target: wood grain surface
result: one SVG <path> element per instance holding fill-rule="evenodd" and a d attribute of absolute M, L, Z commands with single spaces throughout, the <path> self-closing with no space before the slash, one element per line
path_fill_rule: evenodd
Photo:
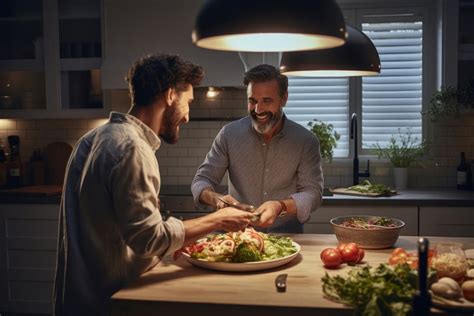
<path fill-rule="evenodd" d="M 287 265 L 271 270 L 249 273 L 228 273 L 207 270 L 193 266 L 183 258 L 173 261 L 169 258 L 113 296 L 111 308 L 112 315 L 150 315 L 157 312 L 178 315 L 189 313 L 193 315 L 215 315 L 220 312 L 225 315 L 294 315 L 352 315 L 352 310 L 348 307 L 325 299 L 322 290 L 321 278 L 326 272 L 331 275 L 344 274 L 353 269 L 344 264 L 340 269 L 330 270 L 324 268 L 318 254 L 325 248 L 337 246 L 337 241 L 334 235 L 299 234 L 301 235 L 290 235 L 302 248 L 300 255 Z M 364 262 L 373 265 L 387 262 L 392 249 L 384 250 L 367 250 Z M 430 237 L 431 245 L 441 241 L 453 241 L 462 242 L 465 248 L 474 248 L 474 238 L 450 238 Z M 395 246 L 415 251 L 417 238 L 401 236 Z M 276 291 L 274 280 L 280 273 L 288 273 L 287 290 L 283 293 Z"/>

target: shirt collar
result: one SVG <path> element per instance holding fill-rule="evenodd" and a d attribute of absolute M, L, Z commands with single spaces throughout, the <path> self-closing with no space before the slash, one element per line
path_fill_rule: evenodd
<path fill-rule="evenodd" d="M 155 151 L 159 148 L 161 144 L 161 140 L 156 133 L 139 119 L 132 115 L 125 113 L 117 112 L 113 111 L 110 113 L 109 122 L 112 123 L 121 123 L 126 122 L 135 126 L 140 133 L 143 139 L 145 139 L 153 150 Z"/>

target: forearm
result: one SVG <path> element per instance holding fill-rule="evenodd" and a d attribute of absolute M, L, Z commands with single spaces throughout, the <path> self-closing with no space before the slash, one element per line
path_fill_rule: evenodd
<path fill-rule="evenodd" d="M 212 207 L 217 208 L 218 198 L 218 197 L 222 195 L 218 193 L 213 190 L 214 189 L 209 188 L 205 188 L 201 193 L 199 198 L 199 202 L 202 204 L 204 204 Z"/>
<path fill-rule="evenodd" d="M 210 233 L 215 230 L 218 230 L 218 218 L 214 215 L 215 213 L 208 214 L 210 215 L 184 221 L 185 236 L 184 245 L 190 244 L 201 237 Z"/>

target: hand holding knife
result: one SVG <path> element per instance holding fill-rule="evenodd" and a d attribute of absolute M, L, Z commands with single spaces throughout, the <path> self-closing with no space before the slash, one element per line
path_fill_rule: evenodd
<path fill-rule="evenodd" d="M 253 205 L 246 204 L 237 202 L 231 203 L 221 196 L 220 196 L 216 198 L 226 206 L 224 207 L 231 207 L 244 211 L 252 213 L 254 213 L 256 209 Z M 258 221 L 260 217 L 260 214 L 254 214 L 254 215 L 251 220 L 253 222 Z"/>

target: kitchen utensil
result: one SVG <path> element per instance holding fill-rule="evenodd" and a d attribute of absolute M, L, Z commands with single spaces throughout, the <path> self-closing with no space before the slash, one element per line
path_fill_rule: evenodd
<path fill-rule="evenodd" d="M 428 239 L 421 237 L 418 241 L 418 256 L 419 260 L 418 275 L 419 280 L 418 284 L 418 288 L 415 294 L 413 304 L 413 309 L 414 315 L 418 315 L 422 316 L 429 315 L 430 313 L 431 298 L 428 290 L 427 283 L 428 261 L 428 257 L 429 243 Z"/>
<path fill-rule="evenodd" d="M 231 203 L 226 200 L 221 196 L 220 196 L 217 198 L 227 206 L 229 207 L 233 207 L 243 211 L 254 213 L 256 209 L 254 209 L 256 208 L 252 205 L 241 203 Z M 251 219 L 251 221 L 258 221 L 260 217 L 261 214 L 254 214 L 254 215 Z"/>
<path fill-rule="evenodd" d="M 275 280 L 275 285 L 277 289 L 278 292 L 286 292 L 287 282 L 286 284 L 287 276 L 289 275 L 285 274 L 281 274 L 277 276 Z"/>
<path fill-rule="evenodd" d="M 368 219 L 372 218 L 374 216 L 366 215 L 350 215 L 348 216 L 341 216 L 331 219 L 330 222 L 334 230 L 335 235 L 340 243 L 347 243 L 352 242 L 356 243 L 361 247 L 367 249 L 382 249 L 389 248 L 394 245 L 398 238 L 401 230 L 405 223 L 400 220 L 391 218 L 391 221 L 395 223 L 397 227 L 388 227 L 380 226 L 383 228 L 369 229 L 346 227 L 341 225 L 343 222 L 353 218 Z"/>

